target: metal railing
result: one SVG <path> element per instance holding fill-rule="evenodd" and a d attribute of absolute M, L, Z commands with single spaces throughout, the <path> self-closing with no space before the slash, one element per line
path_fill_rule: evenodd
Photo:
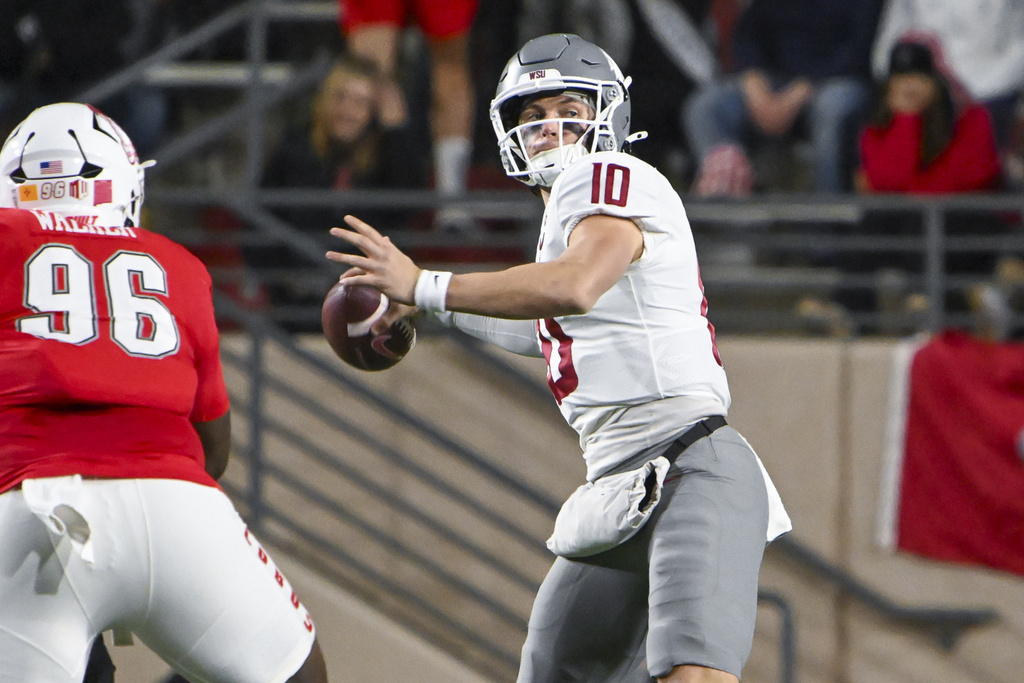
<path fill-rule="evenodd" d="M 807 546 L 786 535 L 773 542 L 773 548 L 794 560 L 803 567 L 811 569 L 817 577 L 834 585 L 844 594 L 852 597 L 888 620 L 926 633 L 946 652 L 952 651 L 965 632 L 972 628 L 989 624 L 997 619 L 998 613 L 992 608 L 965 608 L 923 607 L 902 605 L 860 581 L 841 567 L 831 563 Z"/>
<path fill-rule="evenodd" d="M 1001 257 L 1024 259 L 1024 196 L 994 195 L 983 197 L 945 197 L 941 198 L 881 197 L 764 196 L 740 202 L 683 198 L 698 249 L 712 323 L 723 334 L 815 332 L 817 328 L 797 304 L 809 296 L 828 303 L 853 299 L 856 304 L 842 310 L 849 334 L 905 335 L 952 326 L 970 327 L 974 320 L 965 302 L 972 287 L 993 279 L 992 267 Z M 248 245 L 274 245 L 299 257 L 305 265 L 285 269 L 247 270 L 245 275 L 261 277 L 265 283 L 318 277 L 322 283 L 337 277 L 339 270 L 323 258 L 324 251 L 341 243 L 328 235 L 326 226 L 296 228 L 277 217 L 273 210 L 291 207 L 330 207 L 357 215 L 361 209 L 383 206 L 428 211 L 443 204 L 433 192 L 286 190 L 257 192 L 152 188 L 148 202 L 171 213 L 186 207 L 221 206 L 245 223 L 245 229 L 218 237 L 237 250 Z M 476 192 L 452 201 L 482 219 L 497 217 L 513 223 L 511 228 L 468 236 L 417 230 L 383 230 L 398 246 L 413 254 L 430 252 L 432 259 L 449 252 L 454 263 L 462 249 L 485 248 L 505 254 L 507 263 L 532 260 L 542 205 L 524 191 Z M 856 305 L 860 299 L 881 301 L 895 287 L 904 298 L 916 293 L 921 306 L 913 312 L 876 303 Z M 905 226 L 891 233 L 872 232 L 871 221 L 899 216 Z M 182 230 L 171 235 L 187 243 L 211 239 L 196 230 Z M 314 306 L 298 313 L 315 330 L 320 310 Z M 965 215 L 980 225 L 976 234 L 964 230 Z M 1022 327 L 1021 312 L 1015 312 L 1014 326 Z M 894 264 L 883 269 L 870 266 L 874 262 Z"/>

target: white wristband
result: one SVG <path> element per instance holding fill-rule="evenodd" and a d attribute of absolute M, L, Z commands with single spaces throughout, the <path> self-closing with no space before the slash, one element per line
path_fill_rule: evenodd
<path fill-rule="evenodd" d="M 414 293 L 414 303 L 423 310 L 431 312 L 446 312 L 446 294 L 453 272 L 422 270 L 418 277 Z"/>

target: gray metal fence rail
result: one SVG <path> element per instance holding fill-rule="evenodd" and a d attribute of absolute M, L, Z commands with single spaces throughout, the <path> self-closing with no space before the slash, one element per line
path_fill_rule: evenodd
<path fill-rule="evenodd" d="M 906 319 L 897 319 L 904 333 L 972 324 L 967 309 L 954 303 L 965 299 L 970 286 L 992 279 L 990 269 L 951 270 L 952 259 L 993 261 L 1003 256 L 1024 259 L 1024 196 L 996 195 L 981 197 L 879 197 L 763 196 L 737 203 L 683 197 L 699 253 L 712 320 L 722 333 L 785 333 L 807 329 L 791 302 L 802 296 L 815 295 L 827 300 L 852 291 L 871 291 L 879 286 L 879 271 L 845 268 L 838 256 L 859 255 L 859 259 L 883 258 L 907 262 L 884 272 L 897 273 L 905 290 L 922 294 L 927 306 L 911 330 Z M 249 192 L 242 188 L 227 192 L 153 186 L 149 193 L 149 204 L 170 211 L 214 205 L 229 210 L 245 224 L 244 229 L 217 237 L 233 249 L 253 245 L 275 245 L 304 259 L 307 267 L 261 271 L 266 282 L 321 276 L 327 282 L 339 272 L 323 258 L 324 250 L 340 246 L 325 227 L 312 231 L 287 224 L 275 215 L 272 209 L 293 206 L 329 206 L 358 215 L 360 208 L 379 206 L 431 209 L 442 202 L 433 192 L 293 190 Z M 503 248 L 523 261 L 532 259 L 542 205 L 525 192 L 476 192 L 454 201 L 481 218 L 497 217 L 517 222 L 514 228 L 480 235 L 462 236 L 415 230 L 390 231 L 380 226 L 400 248 L 413 251 L 480 247 Z M 908 215 L 915 226 L 897 234 L 866 234 L 861 230 L 866 216 Z M 885 330 L 901 313 L 869 308 L 849 311 L 850 320 L 862 329 Z M 949 233 L 949 217 L 969 214 L 1000 226 L 999 230 Z M 171 235 L 187 243 L 201 244 L 211 238 L 183 225 Z M 734 263 L 719 256 L 739 249 L 747 253 L 746 262 Z M 300 312 L 314 328 L 319 316 L 317 307 Z M 1019 311 L 1014 324 L 1022 325 Z"/>

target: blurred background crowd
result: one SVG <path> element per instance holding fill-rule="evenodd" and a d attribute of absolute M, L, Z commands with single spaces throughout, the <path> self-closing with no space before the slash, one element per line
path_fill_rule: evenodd
<path fill-rule="evenodd" d="M 268 22 L 261 57 L 268 64 L 300 65 L 327 58 L 321 78 L 267 110 L 254 183 L 264 189 L 431 191 L 437 201 L 410 209 L 387 201 L 357 209 L 365 219 L 390 231 L 410 230 L 451 237 L 452 244 L 484 244 L 508 222 L 475 215 L 456 200 L 472 192 L 516 189 L 501 168 L 487 108 L 504 63 L 525 40 L 547 32 L 574 32 L 602 46 L 632 78 L 633 129 L 651 133 L 631 151 L 659 168 L 685 197 L 739 200 L 786 193 L 844 196 L 1000 194 L 1024 193 L 1024 3 L 1011 0 L 723 0 L 430 0 L 388 3 L 347 0 L 313 3 L 281 1 L 273 4 L 281 14 L 313 5 L 329 13 L 327 20 Z M 0 133 L 40 104 L 77 98 L 98 83 L 201 29 L 241 2 L 202 0 L 112 0 L 102 3 L 59 0 L 7 0 L 0 10 Z M 124 125 L 142 155 L 157 155 L 170 142 L 245 95 L 200 85 L 169 87 L 157 78 L 144 78 L 94 103 Z M 247 182 L 236 159 L 210 148 L 175 177 L 157 166 L 149 187 L 174 180 L 223 187 Z M 274 209 L 274 215 L 316 240 L 354 208 L 328 202 L 292 203 Z M 252 36 L 242 27 L 190 49 L 177 64 L 242 63 L 252 58 Z M 818 255 L 808 263 L 853 274 L 917 268 L 917 257 L 897 254 L 889 259 L 845 253 Z M 265 277 L 253 297 L 270 306 L 314 305 L 324 292 L 321 281 L 305 284 Z M 822 301 L 800 301 L 806 313 L 829 319 L 880 305 L 874 284 Z M 969 213 L 946 222 L 947 233 L 1001 235 L 1020 230 L 1018 213 Z M 255 239 L 234 255 L 256 272 L 302 266 L 303 257 Z M 862 236 L 920 233 L 922 216 L 869 212 L 858 223 Z M 971 255 L 948 264 L 950 272 L 989 272 L 1014 282 L 1021 277 L 1019 260 Z M 196 217 L 206 231 L 245 229 L 246 220 L 212 207 Z M 485 256 L 469 249 L 424 253 L 450 260 L 504 257 L 480 246 Z M 906 314 L 921 302 L 908 290 L 894 313 Z M 840 322 L 831 329 L 856 330 L 856 323 Z M 310 328 L 308 321 L 290 324 L 296 331 Z"/>

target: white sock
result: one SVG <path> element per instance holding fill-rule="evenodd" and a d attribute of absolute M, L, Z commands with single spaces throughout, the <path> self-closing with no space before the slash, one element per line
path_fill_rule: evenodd
<path fill-rule="evenodd" d="M 451 136 L 443 138 L 436 141 L 434 149 L 434 165 L 437 190 L 443 195 L 456 195 L 463 194 L 467 188 L 467 178 L 472 150 L 471 139 Z"/>

